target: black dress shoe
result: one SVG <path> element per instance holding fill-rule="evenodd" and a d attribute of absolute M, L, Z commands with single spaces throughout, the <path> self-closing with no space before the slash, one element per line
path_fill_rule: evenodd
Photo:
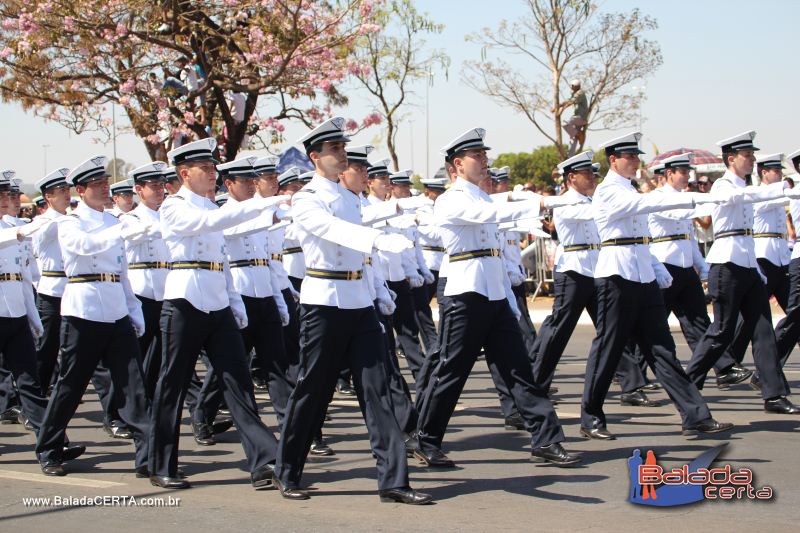
<path fill-rule="evenodd" d="M 640 390 L 649 391 L 653 391 L 658 390 L 662 387 L 657 383 L 653 382 L 650 382 L 640 388 Z"/>
<path fill-rule="evenodd" d="M 256 391 L 263 392 L 268 390 L 267 381 L 260 377 L 253 377 L 253 381 L 254 387 Z"/>
<path fill-rule="evenodd" d="M 309 454 L 316 456 L 331 456 L 335 455 L 335 451 L 329 446 L 325 442 L 323 438 L 315 438 L 312 442 L 309 452 Z"/>
<path fill-rule="evenodd" d="M 216 444 L 216 442 L 213 436 L 213 429 L 208 424 L 192 422 L 192 427 L 194 439 L 197 444 L 204 446 L 212 446 Z"/>
<path fill-rule="evenodd" d="M 402 488 L 388 489 L 379 491 L 379 498 L 382 503 L 400 503 L 414 505 L 423 505 L 432 503 L 432 496 L 429 494 L 418 492 L 408 487 L 404 487 Z"/>
<path fill-rule="evenodd" d="M 134 470 L 136 478 L 150 478 L 151 476 L 149 470 L 147 466 L 141 466 Z M 182 469 L 178 468 L 176 472 L 178 478 L 182 479 L 186 479 L 187 475 L 185 473 Z"/>
<path fill-rule="evenodd" d="M 572 466 L 578 463 L 582 460 L 580 455 L 567 452 L 560 443 L 556 443 L 542 447 L 534 448 L 531 453 L 531 461 L 539 463 L 550 463 L 560 467 Z"/>
<path fill-rule="evenodd" d="M 732 423 L 727 423 L 719 422 L 712 418 L 708 419 L 688 427 L 682 427 L 682 435 L 695 435 L 701 433 L 715 433 L 729 430 L 734 427 Z"/>
<path fill-rule="evenodd" d="M 76 459 L 82 455 L 86 451 L 86 447 L 82 445 L 77 446 L 70 446 L 64 447 L 62 451 L 61 458 L 64 461 L 68 461 Z"/>
<path fill-rule="evenodd" d="M 658 406 L 658 403 L 649 399 L 645 393 L 640 389 L 630 393 L 622 393 L 620 396 L 620 405 L 626 406 L 647 407 L 654 407 Z"/>
<path fill-rule="evenodd" d="M 21 413 L 21 409 L 19 406 L 15 406 L 8 409 L 1 414 L 0 415 L 0 424 L 15 424 L 19 423 L 19 417 Z"/>
<path fill-rule="evenodd" d="M 727 390 L 730 386 L 744 382 L 752 376 L 753 372 L 748 369 L 734 365 L 734 366 L 722 374 L 718 374 L 716 379 L 717 387 L 721 390 Z"/>
<path fill-rule="evenodd" d="M 451 468 L 455 467 L 455 463 L 445 455 L 442 451 L 437 449 L 429 453 L 425 453 L 421 448 L 416 448 L 413 453 L 414 456 L 428 467 L 433 468 Z"/>
<path fill-rule="evenodd" d="M 548 394 L 550 394 L 550 395 L 558 393 L 559 390 L 558 387 L 552 386 L 550 386 L 548 390 Z"/>
<path fill-rule="evenodd" d="M 588 428 L 580 427 L 580 435 L 586 438 L 592 439 L 605 440 L 615 440 L 616 436 L 609 431 L 604 427 Z"/>
<path fill-rule="evenodd" d="M 277 477 L 273 475 L 273 486 L 280 492 L 281 496 L 287 499 L 294 500 L 307 500 L 310 498 L 308 493 L 306 491 L 296 488 L 285 487 Z"/>
<path fill-rule="evenodd" d="M 357 393 L 352 386 L 348 383 L 341 382 L 337 383 L 336 390 L 337 393 L 347 396 L 353 396 Z"/>
<path fill-rule="evenodd" d="M 230 429 L 234 426 L 232 419 L 227 418 L 223 419 L 216 420 L 210 425 L 212 432 L 214 435 L 223 433 Z"/>
<path fill-rule="evenodd" d="M 35 431 L 35 429 L 29 418 L 22 412 L 20 412 L 17 418 L 19 424 L 23 425 L 26 430 L 31 432 Z"/>
<path fill-rule="evenodd" d="M 222 406 L 217 410 L 218 415 L 226 416 L 230 416 L 231 415 L 230 411 L 226 406 Z"/>
<path fill-rule="evenodd" d="M 526 430 L 524 422 L 519 412 L 515 412 L 510 416 L 505 418 L 504 429 L 507 430 L 517 430 L 524 431 Z"/>
<path fill-rule="evenodd" d="M 764 405 L 765 412 L 781 414 L 796 414 L 800 413 L 800 407 L 794 404 L 785 397 L 776 398 L 765 400 Z"/>
<path fill-rule="evenodd" d="M 167 489 L 187 489 L 191 486 L 189 482 L 178 477 L 162 476 L 150 476 L 151 485 Z"/>
<path fill-rule="evenodd" d="M 753 390 L 761 392 L 762 388 L 762 387 L 759 375 L 757 372 L 754 372 L 752 378 L 750 382 L 750 386 Z"/>
<path fill-rule="evenodd" d="M 43 474 L 49 476 L 66 476 L 67 474 L 63 467 L 62 463 L 49 463 L 47 464 L 42 464 L 41 469 Z"/>
<path fill-rule="evenodd" d="M 273 481 L 274 469 L 274 465 L 268 464 L 259 468 L 255 472 L 251 473 L 251 485 L 257 490 L 274 488 Z"/>
<path fill-rule="evenodd" d="M 113 438 L 120 439 L 133 439 L 133 432 L 127 427 L 123 425 L 119 425 L 113 423 L 110 425 L 108 424 L 104 424 L 103 428 L 107 434 Z"/>

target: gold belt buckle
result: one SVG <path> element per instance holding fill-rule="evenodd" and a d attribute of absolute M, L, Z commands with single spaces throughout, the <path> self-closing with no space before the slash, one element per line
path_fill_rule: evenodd
<path fill-rule="evenodd" d="M 491 254 L 491 257 L 499 257 L 500 254 L 498 249 L 492 249 L 490 250 Z"/>
<path fill-rule="evenodd" d="M 99 273 L 100 281 L 103 282 L 109 282 L 113 281 L 113 275 L 111 274 L 105 273 L 101 273 L 100 275 Z"/>
<path fill-rule="evenodd" d="M 213 262 L 212 261 L 211 266 L 212 271 L 215 271 L 219 272 L 223 271 L 223 263 Z"/>

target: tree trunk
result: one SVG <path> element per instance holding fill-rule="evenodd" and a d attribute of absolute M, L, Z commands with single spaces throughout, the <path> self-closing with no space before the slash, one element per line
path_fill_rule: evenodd
<path fill-rule="evenodd" d="M 396 128 L 391 118 L 387 117 L 387 147 L 394 166 L 395 172 L 399 171 L 399 162 L 398 157 L 396 151 L 395 142 Z"/>

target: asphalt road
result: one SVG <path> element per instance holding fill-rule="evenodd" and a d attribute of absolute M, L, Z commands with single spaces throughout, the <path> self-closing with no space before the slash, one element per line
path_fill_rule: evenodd
<path fill-rule="evenodd" d="M 97 396 L 89 391 L 69 429 L 71 441 L 88 445 L 87 454 L 68 465 L 69 475 L 61 479 L 42 476 L 32 450 L 34 439 L 18 425 L 0 425 L 0 531 L 221 531 L 369 531 L 534 530 L 538 531 L 619 530 L 655 531 L 718 528 L 734 531 L 796 531 L 800 492 L 800 458 L 796 457 L 800 435 L 800 418 L 765 414 L 758 395 L 745 386 L 719 392 L 711 382 L 703 392 L 716 418 L 737 424 L 733 433 L 713 438 L 681 437 L 679 416 L 662 390 L 651 395 L 664 403 L 656 408 L 621 407 L 618 402 L 619 389 L 614 385 L 606 403 L 610 429 L 620 437 L 611 443 L 578 439 L 578 413 L 585 359 L 593 333 L 591 326 L 580 325 L 571 340 L 555 380 L 559 391 L 557 410 L 565 429 L 568 449 L 583 452 L 585 464 L 572 470 L 531 464 L 528 434 L 504 430 L 497 399 L 484 361 L 477 363 L 446 434 L 445 449 L 458 466 L 455 470 L 428 471 L 409 459 L 413 487 L 433 494 L 437 504 L 424 507 L 380 503 L 376 494 L 375 468 L 356 401 L 336 396 L 325 431 L 337 456 L 308 462 L 303 480 L 312 486 L 312 498 L 304 502 L 285 501 L 274 491 L 253 491 L 235 430 L 220 435 L 216 447 L 196 446 L 187 423 L 183 425 L 181 463 L 194 487 L 184 491 L 164 491 L 133 475 L 133 445 L 128 441 L 112 440 L 102 430 Z M 629 488 L 626 460 L 635 448 L 654 451 L 660 464 L 671 468 L 691 461 L 705 449 L 728 442 L 719 462 L 753 468 L 756 488 L 771 485 L 775 494 L 771 501 L 708 501 L 686 506 L 667 508 L 642 507 L 625 502 Z M 54 504 L 56 497 L 76 499 L 101 496 L 136 497 L 138 505 L 79 506 Z M 800 375 L 797 353 L 787 367 L 787 376 L 795 389 Z M 681 359 L 685 362 L 690 354 L 677 328 L 673 328 Z M 138 498 L 173 498 L 173 506 L 152 506 Z M 275 425 L 266 396 L 258 396 L 266 422 Z M 50 504 L 27 505 L 25 498 L 50 498 Z"/>

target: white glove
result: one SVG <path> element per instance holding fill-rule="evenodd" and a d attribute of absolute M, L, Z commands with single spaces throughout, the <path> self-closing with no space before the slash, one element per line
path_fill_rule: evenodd
<path fill-rule="evenodd" d="M 280 195 L 276 196 L 255 199 L 258 203 L 261 208 L 264 209 L 273 207 L 279 204 L 286 203 L 291 199 L 291 195 Z"/>
<path fill-rule="evenodd" d="M 531 191 L 523 190 L 516 190 L 511 192 L 510 196 L 513 201 L 525 200 L 536 199 L 537 195 Z"/>
<path fill-rule="evenodd" d="M 248 318 L 246 314 L 236 309 L 232 308 L 233 314 L 238 327 L 241 329 L 245 329 L 248 324 Z"/>
<path fill-rule="evenodd" d="M 148 224 L 146 232 L 147 236 L 155 238 L 161 238 L 161 227 L 160 223 L 153 223 L 149 225 Z"/>
<path fill-rule="evenodd" d="M 146 235 L 150 226 L 142 224 L 132 224 L 127 226 L 120 231 L 120 237 L 125 240 L 129 240 L 137 238 Z"/>
<path fill-rule="evenodd" d="M 785 197 L 792 199 L 800 199 L 800 187 L 795 187 L 797 188 L 785 188 L 783 191 Z"/>
<path fill-rule="evenodd" d="M 291 318 L 288 310 L 289 309 L 284 306 L 285 307 L 279 307 L 278 309 L 281 321 L 282 326 L 284 327 L 288 326 L 291 321 Z"/>
<path fill-rule="evenodd" d="M 55 220 L 42 216 L 33 219 L 33 221 L 27 224 L 17 227 L 17 234 L 22 235 L 25 239 L 37 231 L 45 229 Z"/>
<path fill-rule="evenodd" d="M 671 286 L 673 279 L 672 277 L 666 269 L 661 270 L 657 270 L 655 273 L 657 283 L 660 289 L 665 289 Z"/>
<path fill-rule="evenodd" d="M 380 312 L 385 316 L 391 316 L 394 312 L 396 308 L 396 304 L 390 299 L 378 298 L 378 307 Z"/>
<path fill-rule="evenodd" d="M 142 337 L 145 332 L 145 327 L 144 323 L 137 318 L 135 318 L 130 314 L 130 320 L 135 332 L 137 337 Z"/>
<path fill-rule="evenodd" d="M 376 249 L 387 252 L 396 253 L 400 253 L 413 247 L 413 242 L 402 235 L 396 234 L 380 234 L 375 239 L 373 245 Z"/>
<path fill-rule="evenodd" d="M 422 272 L 423 279 L 424 277 L 425 284 L 432 284 L 435 282 L 435 278 L 433 274 L 430 270 L 427 269 Z"/>
<path fill-rule="evenodd" d="M 44 333 L 43 326 L 40 319 L 37 317 L 34 319 L 28 318 L 28 322 L 33 336 L 35 340 L 40 338 Z"/>
<path fill-rule="evenodd" d="M 423 277 L 418 274 L 413 274 L 409 276 L 408 275 L 407 279 L 411 288 L 418 288 L 423 286 L 425 282 Z"/>
<path fill-rule="evenodd" d="M 512 286 L 517 286 L 525 282 L 525 277 L 522 273 L 515 271 L 509 271 L 508 274 L 510 282 Z"/>
<path fill-rule="evenodd" d="M 710 269 L 710 268 L 707 264 L 700 268 L 699 276 L 702 282 L 703 281 L 707 281 Z"/>
<path fill-rule="evenodd" d="M 276 219 L 281 220 L 291 219 L 291 208 L 288 204 L 284 204 L 277 207 L 275 211 L 274 215 Z"/>
<path fill-rule="evenodd" d="M 567 206 L 574 205 L 582 203 L 587 203 L 582 200 L 578 198 L 570 198 L 563 196 L 543 196 L 541 200 L 542 204 L 545 208 L 554 208 Z"/>

